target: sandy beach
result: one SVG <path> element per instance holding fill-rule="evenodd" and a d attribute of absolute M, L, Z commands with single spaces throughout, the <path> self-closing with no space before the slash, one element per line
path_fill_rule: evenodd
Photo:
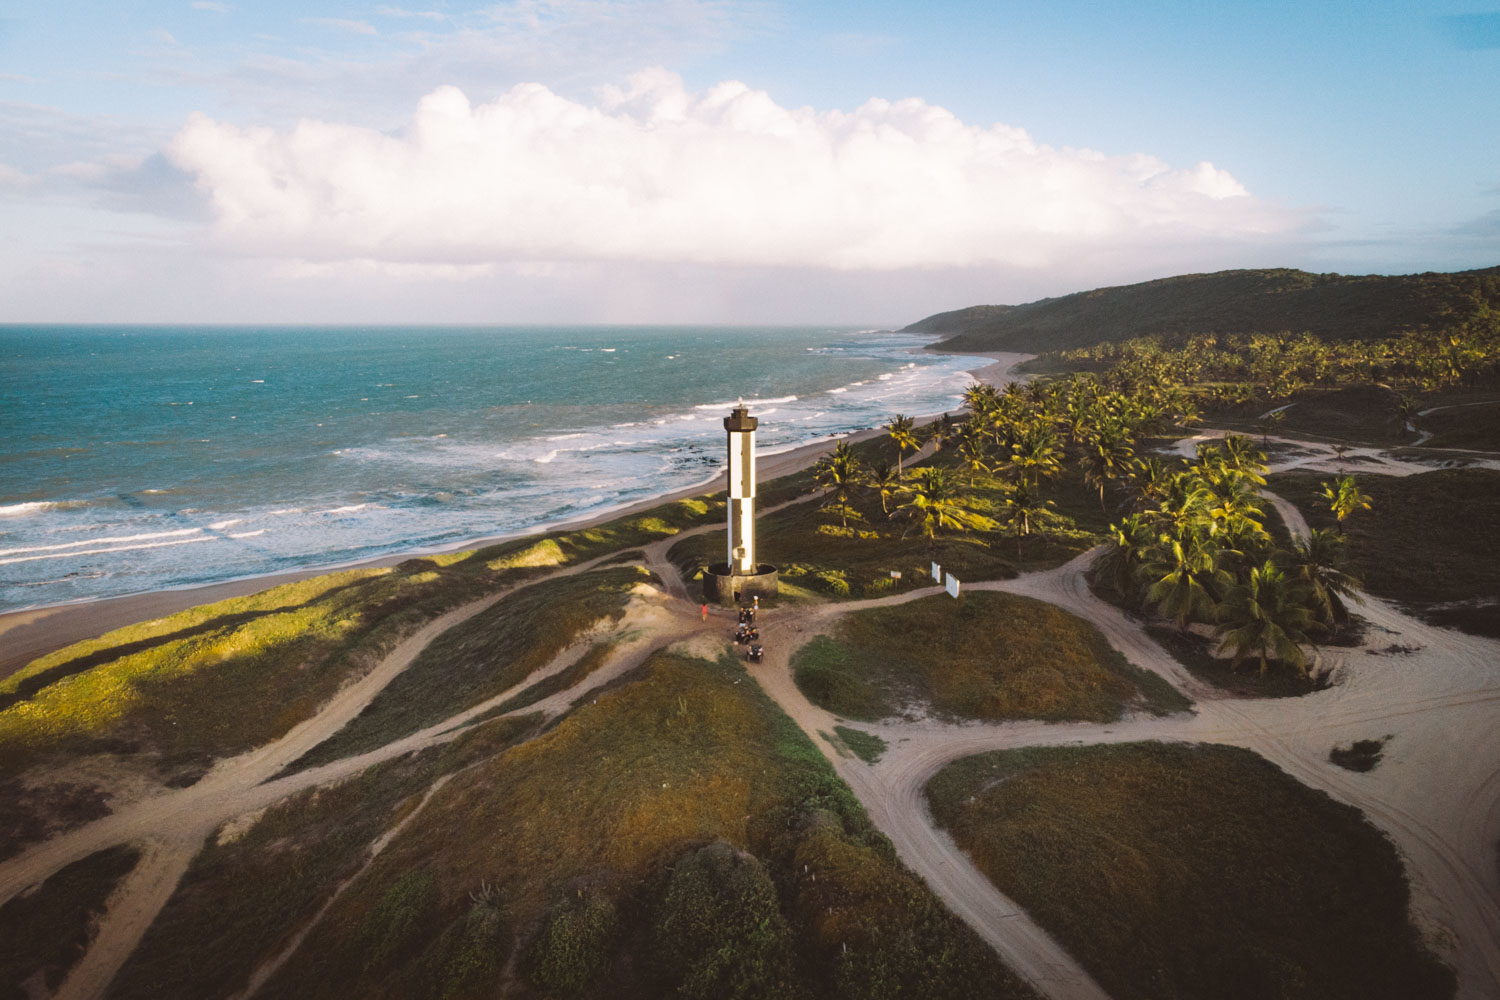
<path fill-rule="evenodd" d="M 513 539 L 552 531 L 586 528 L 719 488 L 710 481 L 575 520 L 544 525 L 522 533 L 477 538 L 440 549 L 411 550 L 351 563 L 335 564 L 192 587 L 146 592 L 86 602 L 42 607 L 0 614 L 0 679 L 47 653 L 125 626 L 166 616 L 192 607 L 255 593 L 275 586 L 340 570 L 393 566 L 413 558 L 477 548 Z M 837 438 L 825 439 L 759 459 L 760 478 L 767 480 L 791 474 L 811 466 L 840 440 L 863 441 L 883 435 L 883 428 L 870 428 Z M 976 379 L 1000 386 L 1012 380 L 1011 370 L 1031 355 L 977 351 L 995 362 L 971 372 Z M 939 413 L 918 416 L 919 425 L 930 423 L 943 415 Z"/>

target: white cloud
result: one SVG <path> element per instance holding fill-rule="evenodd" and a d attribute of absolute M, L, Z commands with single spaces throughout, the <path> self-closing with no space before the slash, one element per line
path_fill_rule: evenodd
<path fill-rule="evenodd" d="M 863 270 L 990 266 L 1045 267 L 1082 252 L 1128 253 L 1151 246 L 1252 242 L 1298 229 L 1302 217 L 1254 198 L 1229 173 L 1206 162 L 1179 170 L 1148 154 L 1115 155 L 1038 144 L 1019 127 L 970 125 L 920 99 L 874 100 L 851 112 L 785 108 L 738 82 L 724 82 L 701 94 L 689 93 L 675 75 L 656 70 L 636 74 L 625 88 L 608 88 L 592 106 L 565 99 L 538 84 L 519 85 L 489 104 L 474 107 L 456 87 L 441 87 L 422 100 L 409 127 L 399 136 L 339 123 L 304 121 L 284 132 L 193 117 L 170 144 L 168 159 L 192 176 L 214 205 L 217 239 L 236 252 L 300 259 L 472 265 L 493 261 L 636 261 Z"/>
<path fill-rule="evenodd" d="M 395 18 L 412 18 L 436 21 L 444 21 L 448 19 L 448 15 L 438 11 L 425 10 L 419 11 L 407 10 L 402 8 L 383 5 L 376 8 L 377 15 Z"/>
<path fill-rule="evenodd" d="M 364 35 L 377 35 L 377 29 L 366 21 L 349 19 L 320 17 L 305 17 L 299 19 L 300 23 L 325 27 L 346 33 Z"/>

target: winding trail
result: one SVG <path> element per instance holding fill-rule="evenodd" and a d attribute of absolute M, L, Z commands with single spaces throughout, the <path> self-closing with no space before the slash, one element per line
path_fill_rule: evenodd
<path fill-rule="evenodd" d="M 1121 611 L 1093 596 L 1084 575 L 1099 549 L 1059 567 L 1010 580 L 965 582 L 968 589 L 1007 591 L 1050 602 L 1090 622 L 1134 665 L 1157 673 L 1196 702 L 1193 711 L 1166 717 L 1128 716 L 1114 723 L 950 724 L 929 720 L 857 724 L 888 742 L 880 762 L 868 765 L 825 737 L 841 719 L 809 702 L 793 682 L 789 665 L 794 651 L 848 613 L 943 594 L 937 586 L 866 601 L 770 608 L 760 616 L 767 657 L 748 672 L 827 756 L 906 863 L 1017 972 L 1049 998 L 1104 1000 L 1101 987 L 1051 936 L 992 884 L 929 815 L 924 789 L 933 774 L 955 759 L 988 750 L 1149 740 L 1204 741 L 1247 747 L 1302 781 L 1358 808 L 1398 844 L 1411 877 L 1414 914 L 1436 949 L 1454 965 L 1465 1000 L 1500 996 L 1500 870 L 1494 864 L 1500 818 L 1500 643 L 1426 625 L 1369 596 L 1361 612 L 1371 624 L 1364 647 L 1329 652 L 1338 684 L 1297 699 L 1244 700 L 1198 681 Z M 264 747 L 222 762 L 194 786 L 144 799 L 0 864 L 0 902 L 36 884 L 69 863 L 117 843 L 141 844 L 144 858 L 113 894 L 95 940 L 57 994 L 74 1000 L 101 997 L 205 841 L 221 824 L 264 808 L 298 791 L 338 781 L 380 762 L 457 737 L 471 719 L 575 661 L 587 644 L 576 644 L 509 691 L 368 753 L 281 777 L 275 775 L 349 722 L 438 635 L 489 608 L 515 587 L 446 613 L 400 643 L 370 674 L 341 691 L 311 718 Z M 643 558 L 663 588 L 642 588 L 617 633 L 623 637 L 609 662 L 580 684 L 517 711 L 556 717 L 586 693 L 623 675 L 655 651 L 680 641 L 709 636 L 723 641 L 730 627 L 721 613 L 701 622 L 697 604 L 666 552 L 681 539 L 720 527 L 709 524 L 646 545 Z M 1380 767 L 1368 773 L 1347 772 L 1328 761 L 1333 745 L 1393 734 Z M 1274 468 L 1329 468 L 1339 460 L 1332 447 L 1277 439 L 1295 450 Z M 1342 461 L 1360 460 L 1363 470 L 1408 475 L 1429 469 L 1376 450 L 1353 449 Z M 242 997 L 252 996 L 317 921 L 316 916 L 283 953 L 268 957 Z M 1270 496 L 1291 532 L 1305 536 L 1307 523 L 1291 504 Z M 591 570 L 609 555 L 529 581 L 523 586 Z M 1178 443 L 1189 452 L 1202 437 Z"/>

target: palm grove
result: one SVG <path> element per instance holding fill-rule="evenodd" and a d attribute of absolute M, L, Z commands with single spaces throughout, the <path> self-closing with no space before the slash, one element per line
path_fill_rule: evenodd
<path fill-rule="evenodd" d="M 899 416 L 887 427 L 898 465 L 867 464 L 844 442 L 817 469 L 829 531 L 876 538 L 880 532 L 860 530 L 859 524 L 877 516 L 934 540 L 940 533 L 973 531 L 1003 535 L 1019 559 L 1028 536 L 1066 530 L 1069 522 L 1056 511 L 1053 496 L 1070 468 L 1107 518 L 1109 547 L 1097 567 L 1097 584 L 1112 589 L 1128 606 L 1169 620 L 1185 631 L 1194 625 L 1209 626 L 1236 668 L 1252 661 L 1263 674 L 1275 664 L 1308 676 L 1313 667 L 1312 648 L 1346 628 L 1358 581 L 1343 570 L 1343 520 L 1370 505 L 1353 476 L 1338 474 L 1322 486 L 1337 526 L 1277 542 L 1267 529 L 1266 457 L 1250 436 L 1230 434 L 1218 442 L 1198 444 L 1191 459 L 1166 451 L 1167 436 L 1200 420 L 1199 405 L 1224 406 L 1225 392 L 1201 385 L 1205 362 L 1193 362 L 1196 344 L 1175 352 L 1151 340 L 1075 353 L 1114 361 L 1109 369 L 1005 386 L 971 385 L 963 395 L 969 415 L 918 431 L 909 417 Z M 1261 401 L 1302 385 L 1350 382 L 1418 365 L 1365 343 L 1352 353 L 1286 336 L 1279 338 L 1238 338 L 1209 348 L 1207 365 L 1217 375 L 1229 371 L 1270 377 L 1258 391 L 1250 382 L 1234 386 L 1233 399 L 1259 392 Z M 1466 345 L 1443 360 L 1444 370 L 1421 362 L 1421 387 L 1471 379 L 1476 366 L 1491 374 L 1496 364 L 1493 337 L 1479 349 Z M 932 464 L 906 469 L 901 461 L 926 435 L 944 454 Z M 1320 360 L 1324 374 L 1301 380 L 1309 359 Z M 868 515 L 853 502 L 860 497 L 880 502 L 865 505 Z"/>

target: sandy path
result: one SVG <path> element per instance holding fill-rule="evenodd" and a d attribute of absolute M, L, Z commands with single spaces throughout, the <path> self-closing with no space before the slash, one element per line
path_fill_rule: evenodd
<path fill-rule="evenodd" d="M 106 915 L 87 951 L 69 973 L 55 996 L 57 1000 L 96 1000 L 103 996 L 123 960 L 136 946 L 145 929 L 169 897 L 199 849 L 202 839 L 172 836 L 142 842 L 142 855 L 136 866 L 117 887 L 107 903 Z"/>
<path fill-rule="evenodd" d="M 792 652 L 816 635 L 822 626 L 853 606 L 842 605 L 797 609 L 782 609 L 764 614 L 765 659 L 760 664 L 746 663 L 752 676 L 824 754 L 860 800 L 875 826 L 891 839 L 901 860 L 929 885 L 945 903 L 997 951 L 1009 967 L 1049 997 L 1104 1000 L 1105 994 L 1085 971 L 1035 922 L 982 875 L 946 834 L 934 827 L 920 798 L 921 783 L 908 787 L 892 776 L 888 757 L 875 768 L 855 758 L 839 756 L 821 734 L 832 734 L 837 718 L 807 701 L 792 679 L 789 664 Z M 862 607 L 913 599 L 918 595 L 903 594 L 870 602 L 854 602 Z M 893 733 L 891 742 L 907 738 Z"/>

